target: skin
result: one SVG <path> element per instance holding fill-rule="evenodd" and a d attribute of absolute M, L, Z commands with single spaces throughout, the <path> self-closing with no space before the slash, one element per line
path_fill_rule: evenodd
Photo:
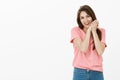
<path fill-rule="evenodd" d="M 93 34 L 93 38 L 96 50 L 100 56 L 101 55 L 102 55 L 105 49 L 105 44 L 101 43 L 98 37 L 96 30 L 98 27 L 98 21 L 96 20 L 92 21 L 92 17 L 88 15 L 85 11 L 83 11 L 80 13 L 80 17 L 81 23 L 82 23 L 84 27 L 83 30 L 86 34 L 86 36 L 84 40 L 79 39 L 81 38 L 76 38 L 73 40 L 73 44 L 81 51 L 84 53 L 87 51 L 89 44 L 91 34 L 92 36 Z"/>

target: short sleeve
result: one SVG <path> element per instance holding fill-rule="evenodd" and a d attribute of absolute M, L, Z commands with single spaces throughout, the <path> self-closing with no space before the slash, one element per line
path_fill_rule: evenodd
<path fill-rule="evenodd" d="M 102 37 L 101 42 L 105 44 L 105 47 L 107 47 L 106 40 L 106 34 L 105 29 L 101 29 L 102 35 Z"/>
<path fill-rule="evenodd" d="M 71 37 L 70 42 L 73 43 L 73 39 L 77 37 L 80 37 L 80 33 L 79 35 L 80 32 L 78 27 L 74 27 L 73 29 L 72 27 L 71 33 Z"/>

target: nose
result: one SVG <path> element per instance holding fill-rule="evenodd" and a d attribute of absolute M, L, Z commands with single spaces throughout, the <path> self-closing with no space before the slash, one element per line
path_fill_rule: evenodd
<path fill-rule="evenodd" d="M 84 18 L 84 22 L 88 22 L 90 20 L 88 18 Z"/>

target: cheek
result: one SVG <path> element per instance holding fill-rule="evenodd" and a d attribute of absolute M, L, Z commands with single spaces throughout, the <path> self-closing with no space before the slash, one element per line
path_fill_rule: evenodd
<path fill-rule="evenodd" d="M 92 22 L 92 18 L 88 18 L 89 21 Z"/>
<path fill-rule="evenodd" d="M 80 20 L 83 25 L 84 20 L 82 19 Z"/>

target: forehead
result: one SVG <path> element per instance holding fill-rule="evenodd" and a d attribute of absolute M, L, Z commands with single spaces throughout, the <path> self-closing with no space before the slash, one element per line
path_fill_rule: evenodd
<path fill-rule="evenodd" d="M 80 16 L 87 16 L 88 15 L 85 11 L 81 11 L 80 14 Z"/>

